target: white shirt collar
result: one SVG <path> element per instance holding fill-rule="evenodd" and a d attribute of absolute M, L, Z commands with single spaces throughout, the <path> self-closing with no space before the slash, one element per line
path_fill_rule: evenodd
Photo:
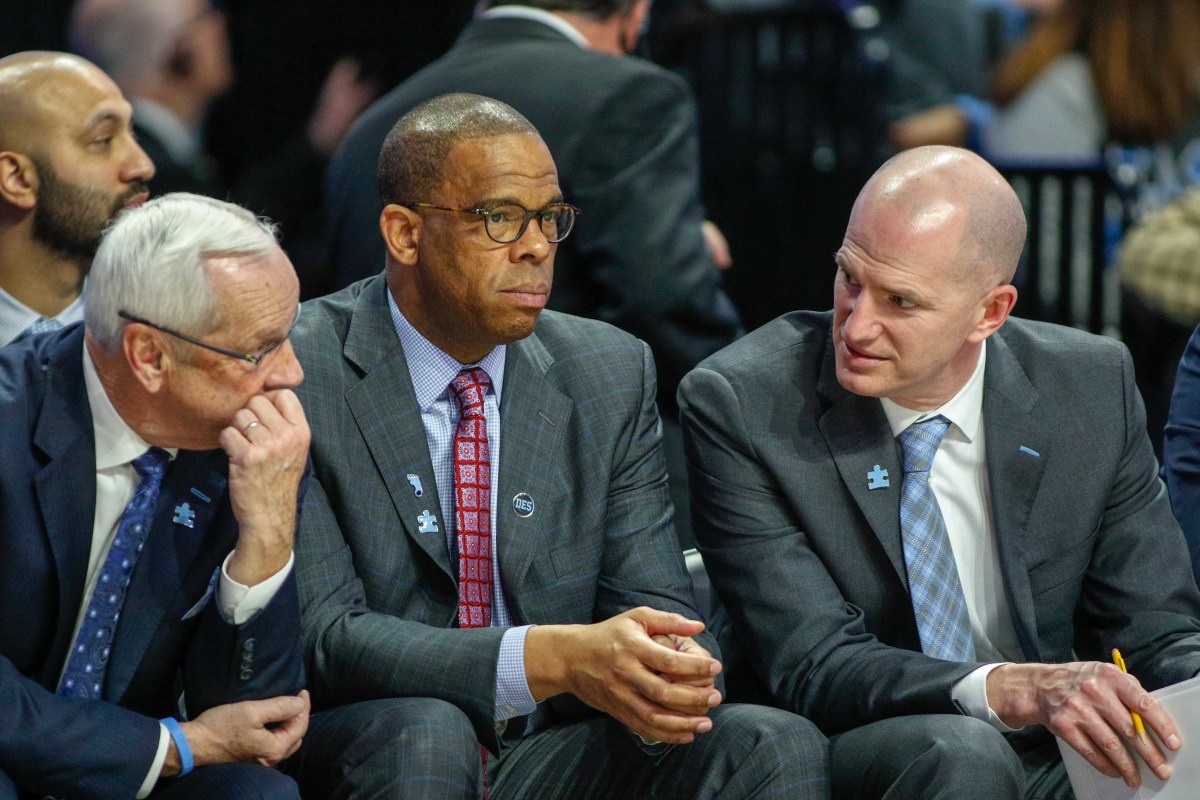
<path fill-rule="evenodd" d="M 479 366 L 486 370 L 491 380 L 493 392 L 499 407 L 502 394 L 504 368 L 506 360 L 506 345 L 498 345 L 475 365 L 464 365 L 437 347 L 412 326 L 399 309 L 390 290 L 387 294 L 392 319 L 406 359 L 418 407 L 422 411 L 428 411 L 433 404 L 447 396 L 450 381 L 466 366 Z"/>
<path fill-rule="evenodd" d="M 939 415 L 945 416 L 953 425 L 959 429 L 969 442 L 973 442 L 978 434 L 982 411 L 983 389 L 983 377 L 986 361 L 987 343 L 985 339 L 974 371 L 964 386 L 948 401 L 939 408 L 928 411 L 918 411 L 906 408 L 887 398 L 880 398 L 885 413 L 894 436 L 898 435 L 914 423 Z"/>
<path fill-rule="evenodd" d="M 137 124 L 154 135 L 166 151 L 171 160 L 179 164 L 189 165 L 195 161 L 200 151 L 201 143 L 199 135 L 188 127 L 166 106 L 144 97 L 133 97 L 130 101 L 133 108 L 134 118 Z"/>
<path fill-rule="evenodd" d="M 500 5 L 487 10 L 481 15 L 480 19 L 515 18 L 524 19 L 539 22 L 556 30 L 582 48 L 589 49 L 589 43 L 583 34 L 559 16 L 544 10 L 527 6 L 513 5 Z"/>
<path fill-rule="evenodd" d="M 93 422 L 97 471 L 127 464 L 144 454 L 151 446 L 134 431 L 120 416 L 113 406 L 104 388 L 85 344 L 82 349 L 83 367 L 87 396 Z M 178 452 L 178 448 L 165 448 L 173 459 Z"/>

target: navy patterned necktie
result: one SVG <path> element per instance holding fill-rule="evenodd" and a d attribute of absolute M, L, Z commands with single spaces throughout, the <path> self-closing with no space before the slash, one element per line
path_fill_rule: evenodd
<path fill-rule="evenodd" d="M 64 326 L 57 319 L 42 317 L 35 321 L 18 336 L 17 341 L 45 332 L 54 331 L 62 328 Z"/>
<path fill-rule="evenodd" d="M 59 695 L 88 699 L 101 699 L 105 673 L 115 631 L 132 573 L 150 530 L 160 488 L 169 456 L 165 450 L 153 446 L 131 463 L 141 480 L 132 499 L 125 508 L 112 544 L 106 556 L 82 622 L 72 647 L 58 691 Z"/>
<path fill-rule="evenodd" d="M 897 437 L 903 452 L 903 481 L 900 512 L 903 547 L 913 608 L 923 653 L 936 658 L 958 662 L 975 661 L 975 647 L 964 595 L 943 516 L 930 483 L 930 473 L 933 461 L 950 422 L 943 416 L 939 416 L 911 425 Z"/>

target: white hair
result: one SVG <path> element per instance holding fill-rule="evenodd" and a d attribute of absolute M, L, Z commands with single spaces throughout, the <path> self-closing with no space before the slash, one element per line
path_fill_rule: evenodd
<path fill-rule="evenodd" d="M 153 75 L 168 59 L 193 18 L 193 11 L 189 3 L 172 0 L 79 0 L 73 8 L 68 27 L 68 40 L 72 50 L 97 65 L 125 90 Z"/>
<path fill-rule="evenodd" d="M 278 250 L 277 226 L 236 205 L 189 193 L 170 193 L 121 214 L 105 232 L 89 273 L 85 304 L 85 324 L 92 337 L 107 351 L 118 349 L 126 321 L 117 314 L 121 311 L 199 338 L 219 328 L 223 322 L 222 309 L 218 308 L 206 262 L 218 258 L 263 259 Z"/>

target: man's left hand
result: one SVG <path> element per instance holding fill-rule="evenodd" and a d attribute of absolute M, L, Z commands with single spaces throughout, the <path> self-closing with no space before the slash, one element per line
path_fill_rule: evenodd
<path fill-rule="evenodd" d="M 228 577 L 240 583 L 253 586 L 272 576 L 285 566 L 292 552 L 294 538 L 298 489 L 307 461 L 310 432 L 304 412 L 296 395 L 289 388 L 258 394 L 233 416 L 233 424 L 220 432 L 219 443 L 229 456 L 229 490 L 232 507 L 239 524 L 238 542 L 227 569 Z"/>

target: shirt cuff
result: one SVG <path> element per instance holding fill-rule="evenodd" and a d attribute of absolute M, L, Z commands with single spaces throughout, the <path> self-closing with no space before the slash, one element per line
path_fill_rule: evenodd
<path fill-rule="evenodd" d="M 149 771 L 134 800 L 142 800 L 148 796 L 154 788 L 160 777 L 168 750 L 169 734 L 165 726 L 159 722 L 160 738 L 156 754 Z"/>
<path fill-rule="evenodd" d="M 242 625 L 250 620 L 269 604 L 292 571 L 294 563 L 294 553 L 290 554 L 288 562 L 274 575 L 251 587 L 246 586 L 230 578 L 227 573 L 228 562 L 235 551 L 231 551 L 222 565 L 219 581 L 218 594 L 218 605 L 225 620 L 235 625 Z"/>
<path fill-rule="evenodd" d="M 495 709 L 495 721 L 500 722 L 520 716 L 531 714 L 537 707 L 528 685 L 525 668 L 525 638 L 532 625 L 508 628 L 502 637 L 496 676 Z"/>
<path fill-rule="evenodd" d="M 991 123 L 996 114 L 996 110 L 994 105 L 986 101 L 967 94 L 960 94 L 955 96 L 954 101 L 967 123 L 967 132 L 964 144 L 970 149 L 976 152 L 981 152 L 984 145 L 983 132 Z"/>
<path fill-rule="evenodd" d="M 954 684 L 951 693 L 952 700 L 962 713 L 986 722 L 1001 733 L 1011 732 L 1018 729 L 1007 726 L 993 711 L 987 701 L 986 682 L 988 674 L 996 668 L 1013 662 L 987 664 L 974 670 Z"/>

